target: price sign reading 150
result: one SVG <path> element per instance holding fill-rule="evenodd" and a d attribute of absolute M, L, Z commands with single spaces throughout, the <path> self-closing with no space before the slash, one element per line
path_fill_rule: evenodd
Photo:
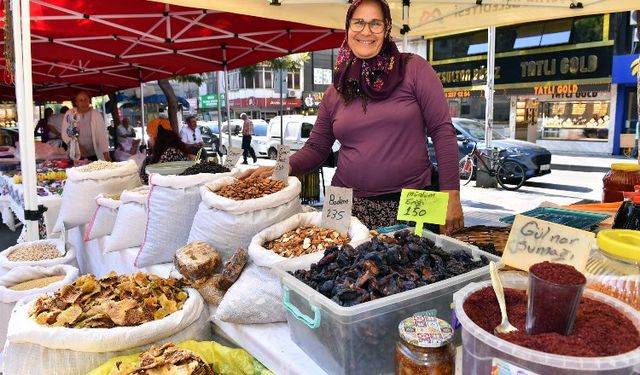
<path fill-rule="evenodd" d="M 424 223 L 444 224 L 446 220 L 446 216 L 449 196 L 447 193 L 410 189 L 402 189 L 397 216 L 399 220 L 411 221 L 416 223 L 415 233 L 422 236 L 422 229 Z"/>

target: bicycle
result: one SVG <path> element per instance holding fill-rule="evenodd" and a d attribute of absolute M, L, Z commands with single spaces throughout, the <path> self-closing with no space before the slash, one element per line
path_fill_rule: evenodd
<path fill-rule="evenodd" d="M 484 170 L 488 172 L 491 177 L 495 177 L 498 183 L 503 189 L 512 191 L 520 188 L 524 183 L 526 178 L 524 169 L 521 164 L 514 161 L 505 159 L 496 148 L 491 150 L 489 167 L 485 162 L 481 154 L 477 149 L 477 145 L 475 142 L 470 153 L 464 156 L 459 163 L 459 176 L 465 186 L 470 182 L 474 174 L 477 169 L 476 160 L 480 163 Z"/>

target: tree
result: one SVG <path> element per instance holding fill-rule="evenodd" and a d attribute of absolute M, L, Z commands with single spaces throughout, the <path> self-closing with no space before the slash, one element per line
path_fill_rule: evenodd
<path fill-rule="evenodd" d="M 196 83 L 199 87 L 204 82 L 205 76 L 202 74 L 193 74 L 195 75 L 179 76 L 167 79 L 158 80 L 158 84 L 167 99 L 167 109 L 169 120 L 175 132 L 179 132 L 179 126 L 177 116 L 179 105 L 178 101 L 170 81 L 174 81 L 183 83 L 188 82 Z"/>

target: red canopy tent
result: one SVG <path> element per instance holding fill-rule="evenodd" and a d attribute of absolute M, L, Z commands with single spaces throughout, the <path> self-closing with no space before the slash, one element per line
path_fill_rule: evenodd
<path fill-rule="evenodd" d="M 83 88 L 96 93 L 106 93 L 125 88 L 135 87 L 140 83 L 174 76 L 218 70 L 235 68 L 293 53 L 338 47 L 344 36 L 344 31 L 296 23 L 217 11 L 190 8 L 140 0 L 115 1 L 31 0 L 31 28 L 34 99 L 65 99 L 70 92 Z M 0 90 L 0 99 L 14 98 L 13 88 L 5 83 Z M 6 63 L 3 55 L 0 60 L 3 71 Z"/>

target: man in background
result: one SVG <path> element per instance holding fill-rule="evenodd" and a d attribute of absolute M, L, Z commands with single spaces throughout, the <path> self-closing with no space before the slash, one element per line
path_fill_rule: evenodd
<path fill-rule="evenodd" d="M 248 164 L 247 159 L 248 155 L 250 154 L 255 164 L 258 161 L 254 150 L 251 144 L 252 136 L 254 132 L 254 126 L 252 121 L 248 117 L 245 113 L 241 113 L 240 117 L 244 122 L 242 130 L 242 138 L 243 160 L 242 164 Z"/>
<path fill-rule="evenodd" d="M 188 116 L 186 119 L 186 125 L 180 129 L 180 135 L 182 142 L 187 145 L 187 149 L 189 154 L 196 155 L 200 149 L 204 148 L 204 143 L 202 138 L 202 134 L 200 130 L 197 126 L 197 121 L 195 116 Z"/>

